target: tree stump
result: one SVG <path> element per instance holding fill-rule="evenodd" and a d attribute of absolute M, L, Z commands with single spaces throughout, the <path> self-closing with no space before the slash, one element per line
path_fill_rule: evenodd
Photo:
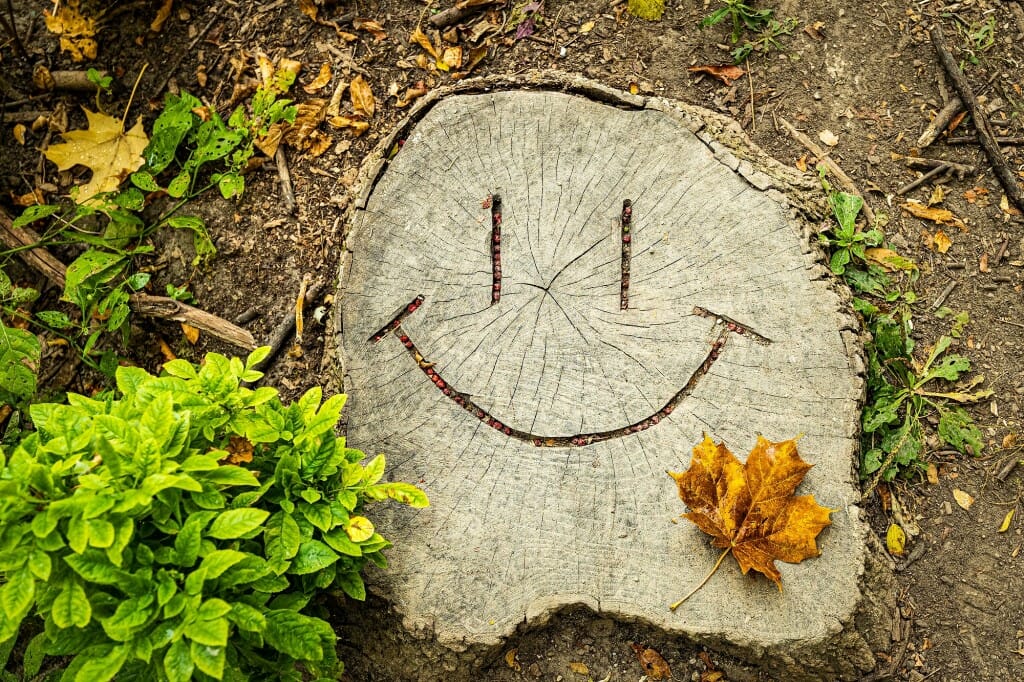
<path fill-rule="evenodd" d="M 854 464 L 863 384 L 856 328 L 807 237 L 798 179 L 743 140 L 738 127 L 707 111 L 563 80 L 562 89 L 475 91 L 430 99 L 381 147 L 382 162 L 368 165 L 366 190 L 350 216 L 349 251 L 339 294 L 350 445 L 387 455 L 392 477 L 419 483 L 432 502 L 424 511 L 376 508 L 383 533 L 395 542 L 388 569 L 373 576 L 374 589 L 394 604 L 408 628 L 451 648 L 481 651 L 569 606 L 584 605 L 606 617 L 641 622 L 757 659 L 769 656 L 833 677 L 854 675 L 873 663 L 862 639 L 851 633 L 867 554 L 859 513 Z M 784 589 L 726 566 L 675 614 L 666 606 L 702 580 L 719 553 L 692 524 L 672 522 L 684 509 L 665 470 L 683 470 L 705 432 L 744 458 L 760 433 L 775 441 L 801 435 L 800 454 L 814 466 L 800 489 L 837 511 L 818 541 L 824 555 L 798 565 L 780 564 Z M 837 662 L 824 653 L 838 646 L 846 649 Z"/>

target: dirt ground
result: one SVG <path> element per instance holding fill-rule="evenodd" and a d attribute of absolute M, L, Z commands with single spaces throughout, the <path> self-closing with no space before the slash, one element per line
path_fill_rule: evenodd
<path fill-rule="evenodd" d="M 697 104 L 734 116 L 756 142 L 785 164 L 814 166 L 814 154 L 785 132 L 783 118 L 817 141 L 834 133 L 830 156 L 853 180 L 875 212 L 890 216 L 885 235 L 895 250 L 919 263 L 920 279 L 904 284 L 916 292 L 914 337 L 923 349 L 948 330 L 951 321 L 934 316 L 941 304 L 971 317 L 955 348 L 968 356 L 994 395 L 970 409 L 987 439 L 983 454 L 971 460 L 942 449 L 933 437 L 926 457 L 937 473 L 887 485 L 887 504 L 876 491 L 865 502 L 874 531 L 881 540 L 894 513 L 912 534 L 904 557 L 894 559 L 899 585 L 898 623 L 890 650 L 879 651 L 875 680 L 1024 680 L 1024 540 L 1019 512 L 1006 532 L 997 532 L 1007 512 L 1020 506 L 1023 467 L 1005 472 L 1020 454 L 1024 309 L 1024 244 L 1021 220 L 999 206 L 1003 190 L 977 143 L 953 144 L 941 139 L 926 149 L 916 150 L 918 135 L 951 94 L 926 31 L 937 20 L 975 90 L 986 97 L 997 135 L 1024 136 L 1024 10 L 1021 3 L 1001 0 L 850 2 L 764 0 L 756 4 L 798 21 L 791 34 L 778 37 L 780 48 L 750 56 L 747 74 L 729 85 L 687 69 L 694 65 L 730 63 L 728 28 L 698 29 L 699 21 L 720 3 L 670 0 L 663 19 L 651 23 L 627 15 L 624 0 L 545 1 L 532 35 L 518 39 L 501 2 L 491 16 L 497 25 L 481 38 L 489 49 L 472 76 L 551 68 L 582 74 L 605 84 Z M 294 0 L 203 3 L 178 0 L 160 34 L 148 30 L 160 2 L 113 2 L 106 8 L 95 65 L 119 76 L 110 111 L 120 111 L 143 64 L 148 64 L 129 115 L 152 120 L 166 89 L 186 89 L 225 114 L 240 63 L 252 74 L 253 53 L 290 57 L 305 64 L 298 83 L 309 83 L 326 60 L 335 72 L 325 96 L 341 81 L 362 73 L 376 95 L 377 111 L 363 137 L 324 126 L 332 145 L 319 157 L 290 151 L 289 167 L 297 208 L 287 210 L 274 162 L 251 174 L 241 203 L 209 198 L 193 208 L 206 218 L 219 253 L 206 269 L 193 270 L 188 241 L 165 237 L 151 266 L 159 294 L 166 283 L 189 284 L 199 307 L 230 320 L 252 308 L 259 316 L 247 326 L 260 341 L 289 313 L 304 275 L 331 288 L 344 235 L 342 220 L 360 161 L 403 115 L 395 96 L 421 81 L 428 89 L 446 84 L 452 75 L 418 68 L 409 35 L 432 12 L 421 0 L 321 3 L 320 15 L 356 37 L 348 43 L 329 25 L 313 23 Z M 0 207 L 17 215 L 11 199 L 45 183 L 67 183 L 38 153 L 48 136 L 29 132 L 24 146 L 13 138 L 13 124 L 64 105 L 74 128 L 82 124 L 79 105 L 91 106 L 92 94 L 32 94 L 31 66 L 76 69 L 43 25 L 42 12 L 50 3 L 14 0 L 17 24 L 30 56 L 22 62 L 0 34 L 3 126 L 0 135 Z M 501 657 L 484 676 L 486 680 L 640 680 L 645 675 L 630 644 L 646 634 L 631 627 L 570 614 L 568 633 L 555 639 L 535 631 L 510 644 L 518 671 Z M 966 227 L 941 226 L 953 243 L 945 254 L 929 249 L 922 235 L 940 229 L 900 210 L 907 198 L 928 202 L 936 186 L 928 182 L 900 197 L 895 191 L 918 176 L 900 158 L 908 154 L 951 160 L 974 167 L 964 177 L 945 180 L 942 206 L 963 220 Z M 267 377 L 289 397 L 324 380 L 319 370 L 328 328 L 311 321 L 301 357 L 280 356 Z M 760 679 L 757 672 L 679 642 L 643 641 L 661 651 L 677 679 L 715 680 L 708 665 L 720 666 L 730 680 Z M 184 358 L 231 349 L 203 338 L 192 348 L 177 327 L 141 321 L 131 349 L 138 363 L 156 366 L 159 336 Z M 56 350 L 43 361 L 50 388 L 83 390 L 91 380 Z M 352 25 L 355 16 L 378 21 L 388 36 L 381 43 Z M 1003 148 L 1021 182 L 1024 146 Z M 976 498 L 968 510 L 955 504 L 954 487 Z M 951 135 L 972 136 L 974 128 L 968 119 Z M 470 28 L 489 15 L 479 10 L 463 24 Z M 450 0 L 434 0 L 433 9 L 447 8 Z"/>

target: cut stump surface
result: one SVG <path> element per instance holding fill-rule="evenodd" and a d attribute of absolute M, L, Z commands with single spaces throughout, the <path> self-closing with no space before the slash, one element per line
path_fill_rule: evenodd
<path fill-rule="evenodd" d="M 376 508 L 382 530 L 395 544 L 389 568 L 375 576 L 376 588 L 416 627 L 448 646 L 496 646 L 522 623 L 538 624 L 559 609 L 580 603 L 606 616 L 643 623 L 757 657 L 775 647 L 824 642 L 849 624 L 859 603 L 865 551 L 852 466 L 863 385 L 853 327 L 784 193 L 770 187 L 774 181 L 702 131 L 701 110 L 651 100 L 620 107 L 564 92 L 514 90 L 443 97 L 427 106 L 353 213 L 340 299 L 351 446 L 387 454 L 393 478 L 416 482 L 430 495 L 431 508 L 419 511 Z M 684 510 L 666 470 L 684 470 L 704 432 L 743 454 L 760 433 L 775 441 L 802 434 L 800 454 L 814 466 L 799 491 L 838 511 L 819 539 L 822 556 L 797 565 L 781 564 L 784 590 L 727 566 L 675 614 L 666 606 L 702 579 L 719 553 L 692 525 L 672 522 Z"/>

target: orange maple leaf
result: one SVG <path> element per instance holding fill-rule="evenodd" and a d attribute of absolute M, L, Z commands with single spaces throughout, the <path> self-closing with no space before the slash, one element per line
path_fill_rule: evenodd
<path fill-rule="evenodd" d="M 672 606 L 673 610 L 701 587 L 720 565 L 727 554 L 732 553 L 745 575 L 751 568 L 772 579 L 781 591 L 781 575 L 774 560 L 797 563 L 820 554 L 814 538 L 830 523 L 829 516 L 833 510 L 818 505 L 812 495 L 794 496 L 795 491 L 812 465 L 801 459 L 797 451 L 795 439 L 775 443 L 759 436 L 744 466 L 723 443 L 716 444 L 706 434 L 704 440 L 694 448 L 690 467 L 683 473 L 667 472 L 676 480 L 680 497 L 690 510 L 684 516 L 713 538 L 712 545 L 724 550 L 711 573 L 694 591 Z"/>

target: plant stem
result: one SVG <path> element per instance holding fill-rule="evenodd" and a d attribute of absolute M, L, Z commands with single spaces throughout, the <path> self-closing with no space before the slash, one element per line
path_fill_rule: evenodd
<path fill-rule="evenodd" d="M 705 578 L 694 589 L 681 599 L 669 606 L 670 610 L 674 611 L 691 597 L 706 584 L 709 579 L 714 575 L 727 555 L 731 552 L 732 548 L 730 545 L 720 556 L 714 566 Z"/>

